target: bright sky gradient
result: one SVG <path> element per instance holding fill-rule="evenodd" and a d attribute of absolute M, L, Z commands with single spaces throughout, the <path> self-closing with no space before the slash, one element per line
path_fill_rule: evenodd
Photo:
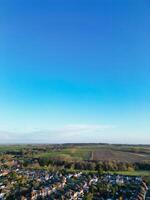
<path fill-rule="evenodd" d="M 122 143 L 145 143 L 150 144 L 150 0 L 132 0 L 43 0 L 1 0 L 0 3 L 0 143 L 29 142 L 48 142 L 52 143 L 73 142 L 99 142 Z"/>

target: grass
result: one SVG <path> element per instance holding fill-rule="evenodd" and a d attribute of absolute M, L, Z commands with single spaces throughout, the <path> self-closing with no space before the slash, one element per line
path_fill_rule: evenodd
<path fill-rule="evenodd" d="M 111 171 L 108 173 L 114 174 L 118 174 L 132 176 L 146 176 L 150 177 L 150 171 L 144 170 L 140 170 L 136 171 L 114 171 L 116 172 Z"/>
<path fill-rule="evenodd" d="M 63 149 L 60 151 L 51 151 L 44 153 L 35 154 L 34 156 L 37 157 L 43 157 L 56 158 L 60 158 L 64 159 L 67 158 L 67 160 L 77 160 L 79 161 L 86 160 L 90 159 L 91 153 L 91 152 L 86 149 L 78 148 L 65 148 L 67 149 Z"/>

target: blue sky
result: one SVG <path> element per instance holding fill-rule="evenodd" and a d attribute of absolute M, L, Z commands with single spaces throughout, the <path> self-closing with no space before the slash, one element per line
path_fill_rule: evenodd
<path fill-rule="evenodd" d="M 0 139 L 0 143 L 15 142 L 48 142 L 52 143 L 73 142 L 99 142 L 122 143 L 150 143 L 150 128 L 149 124 L 150 114 L 150 80 L 149 76 L 150 72 L 150 2 L 147 0 L 143 1 L 139 0 L 71 0 L 47 0 L 43 1 L 37 0 L 16 0 L 12 1 L 8 0 L 2 0 L 0 3 L 0 25 L 1 29 L 0 34 Z"/>

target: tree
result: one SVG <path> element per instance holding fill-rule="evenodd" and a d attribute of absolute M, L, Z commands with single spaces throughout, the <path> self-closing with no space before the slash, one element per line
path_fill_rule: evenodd
<path fill-rule="evenodd" d="M 88 193 L 85 198 L 85 200 L 92 200 L 93 198 L 93 194 L 92 193 Z"/>

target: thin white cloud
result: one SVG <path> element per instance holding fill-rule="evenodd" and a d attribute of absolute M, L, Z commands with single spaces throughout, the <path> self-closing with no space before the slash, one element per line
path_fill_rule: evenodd
<path fill-rule="evenodd" d="M 32 143 L 36 142 L 40 143 L 44 142 L 49 143 L 55 143 L 72 142 L 76 141 L 81 142 L 86 139 L 87 141 L 89 137 L 89 141 L 90 140 L 89 135 L 94 136 L 94 134 L 101 133 L 106 130 L 112 129 L 116 127 L 113 125 L 102 125 L 80 124 L 71 124 L 64 126 L 64 127 L 46 130 L 41 130 L 28 132 L 24 133 L 0 131 L 0 143 Z"/>
<path fill-rule="evenodd" d="M 71 125 L 67 125 L 65 128 L 66 130 L 77 131 L 93 131 L 97 130 L 101 131 L 107 129 L 113 128 L 116 126 L 108 125 L 93 125 L 89 124 L 91 125 L 87 124 L 69 124 Z"/>
<path fill-rule="evenodd" d="M 19 133 L 7 131 L 0 131 L 0 143 L 11 143 L 9 142 L 13 143 L 19 141 L 20 135 Z"/>

